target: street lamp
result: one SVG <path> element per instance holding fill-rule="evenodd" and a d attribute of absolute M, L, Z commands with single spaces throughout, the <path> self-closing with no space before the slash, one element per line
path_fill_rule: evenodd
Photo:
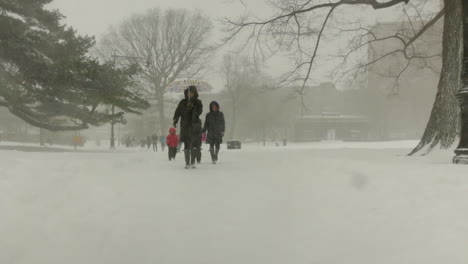
<path fill-rule="evenodd" d="M 146 61 L 146 65 L 148 68 L 151 64 L 151 61 L 148 57 L 148 59 L 140 57 L 131 56 L 117 55 L 117 51 L 115 49 L 114 52 L 112 56 L 113 60 L 113 67 L 115 70 L 116 66 L 116 62 L 117 58 L 129 59 L 138 60 L 144 60 Z M 115 149 L 115 123 L 114 119 L 111 123 L 111 128 L 110 149 Z M 112 105 L 111 109 L 111 113 L 113 117 L 115 114 L 115 105 Z M 119 147 L 120 145 L 120 139 L 121 141 L 120 134 L 120 122 L 119 125 Z"/>
<path fill-rule="evenodd" d="M 112 120 L 111 123 L 111 136 L 110 149 L 115 149 L 115 133 L 114 131 L 115 121 Z M 115 107 L 116 106 L 112 105 L 112 108 L 111 113 L 113 117 L 115 113 Z"/>

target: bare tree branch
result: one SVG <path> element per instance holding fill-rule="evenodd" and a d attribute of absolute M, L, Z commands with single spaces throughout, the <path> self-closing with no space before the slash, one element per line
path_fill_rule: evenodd
<path fill-rule="evenodd" d="M 142 71 L 141 76 L 147 87 L 146 92 L 156 99 L 157 103 L 156 107 L 159 112 L 160 123 L 165 124 L 165 102 L 164 95 L 169 84 L 180 78 L 188 79 L 200 76 L 208 64 L 213 52 L 208 43 L 212 27 L 211 21 L 200 12 L 192 12 L 182 9 L 169 9 L 164 11 L 153 9 L 142 15 L 135 15 L 126 20 L 116 29 L 111 29 L 103 38 L 100 45 L 103 49 L 108 50 L 108 54 L 113 51 L 123 55 L 127 62 L 141 65 Z"/>
<path fill-rule="evenodd" d="M 393 39 L 401 43 L 401 48 L 396 49 L 379 56 L 379 57 L 368 62 L 351 68 L 351 69 L 343 71 L 340 75 L 337 80 L 341 79 L 351 72 L 354 72 L 363 68 L 367 68 L 372 65 L 386 58 L 391 55 L 401 54 L 406 61 L 402 71 L 393 76 L 397 82 L 403 73 L 409 68 L 411 62 L 416 59 L 425 60 L 440 56 L 440 54 L 422 55 L 416 53 L 416 48 L 414 44 L 418 40 L 443 17 L 446 9 L 442 9 L 427 22 L 422 24 L 421 28 L 417 30 L 415 29 L 413 24 L 410 24 L 413 34 L 412 36 L 406 36 L 403 32 L 399 31 L 392 35 L 378 38 L 371 30 L 360 27 L 355 31 L 364 30 L 367 36 L 371 36 L 371 39 L 363 42 L 361 36 L 358 42 L 358 45 L 348 51 L 345 55 L 341 56 L 343 58 L 343 62 L 338 67 L 335 74 L 339 72 L 347 63 L 351 55 L 363 48 L 368 48 L 372 49 L 376 43 Z M 410 20 L 409 14 L 405 11 L 405 16 Z M 392 88 L 392 93 L 395 90 L 396 84 L 394 84 Z M 409 54 L 408 49 L 412 49 L 412 54 Z M 417 11 L 417 16 L 421 18 L 421 16 Z M 347 31 L 352 31 L 352 29 L 348 29 Z"/>

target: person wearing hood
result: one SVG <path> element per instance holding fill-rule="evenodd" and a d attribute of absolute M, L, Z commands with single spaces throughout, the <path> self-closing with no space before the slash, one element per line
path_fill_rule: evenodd
<path fill-rule="evenodd" d="M 210 112 L 206 116 L 203 132 L 208 134 L 207 137 L 207 141 L 210 145 L 210 152 L 212 159 L 214 165 L 218 160 L 218 156 L 220 149 L 220 145 L 221 145 L 225 130 L 225 121 L 223 112 L 221 112 L 219 104 L 215 101 L 210 103 Z"/>
<path fill-rule="evenodd" d="M 202 130 L 200 118 L 199 118 L 203 111 L 203 106 L 202 101 L 198 99 L 198 93 L 195 86 L 189 86 L 184 92 L 185 98 L 181 100 L 174 114 L 173 123 L 175 129 L 180 118 L 180 139 L 184 144 L 184 150 L 186 166 L 185 169 L 196 168 L 195 163 L 197 152 L 196 148 L 197 144 L 196 139 L 199 135 L 201 130 Z"/>
<path fill-rule="evenodd" d="M 177 148 L 179 144 L 179 138 L 176 133 L 178 133 L 177 132 L 176 128 L 170 128 L 169 130 L 169 134 L 166 138 L 166 143 L 168 147 L 168 151 L 169 161 L 173 160 L 176 158 L 177 152 Z"/>

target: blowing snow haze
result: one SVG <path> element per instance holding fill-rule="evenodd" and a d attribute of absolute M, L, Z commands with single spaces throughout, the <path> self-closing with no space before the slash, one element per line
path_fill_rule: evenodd
<path fill-rule="evenodd" d="M 114 264 L 118 263 L 165 264 L 335 264 L 344 263 L 375 264 L 468 264 L 468 182 L 467 175 L 468 153 L 468 75 L 468 4 L 461 0 L 270 0 L 172 0 L 0 0 L 0 251 L 0 264 Z M 64 15 L 62 21 L 51 9 Z"/>
<path fill-rule="evenodd" d="M 148 9 L 155 8 L 183 8 L 193 10 L 199 10 L 210 17 L 214 23 L 214 28 L 211 41 L 219 43 L 225 37 L 224 26 L 221 21 L 228 17 L 235 17 L 248 14 L 253 15 L 266 16 L 272 13 L 265 2 L 261 1 L 247 1 L 223 0 L 200 0 L 196 1 L 184 0 L 167 1 L 139 0 L 132 1 L 128 0 L 100 0 L 96 1 L 90 0 L 79 1 L 65 0 L 55 0 L 49 6 L 60 10 L 66 17 L 64 22 L 75 28 L 82 34 L 94 35 L 98 41 L 111 26 L 116 26 L 131 15 L 145 13 Z M 282 65 L 269 64 L 268 66 L 273 75 L 279 75 L 285 71 L 286 67 Z M 216 76 L 207 76 L 213 83 L 216 89 L 222 88 L 223 82 Z M 216 74 L 218 66 L 212 66 L 211 71 Z M 218 58 L 214 60 L 215 64 L 221 59 L 218 53 Z M 285 60 L 280 60 L 280 63 L 284 64 Z"/>

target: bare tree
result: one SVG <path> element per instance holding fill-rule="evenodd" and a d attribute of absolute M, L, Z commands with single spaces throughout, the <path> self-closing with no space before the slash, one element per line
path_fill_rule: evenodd
<path fill-rule="evenodd" d="M 438 67 L 440 61 L 442 49 L 442 40 L 441 33 L 442 29 L 438 30 L 434 26 L 440 21 L 444 14 L 444 9 L 439 10 L 435 13 L 431 11 L 424 11 L 426 4 L 430 1 L 426 0 L 414 0 L 403 8 L 402 16 L 398 22 L 378 24 L 370 28 L 366 28 L 360 23 L 353 24 L 345 28 L 339 28 L 339 34 L 351 32 L 354 36 L 349 44 L 349 48 L 344 54 L 337 56 L 342 58 L 342 61 L 336 70 L 334 74 L 337 80 L 346 77 L 355 80 L 359 74 L 365 74 L 372 70 L 382 78 L 389 78 L 393 80 L 389 93 L 392 94 L 398 94 L 399 84 L 399 80 L 408 70 L 412 66 L 420 69 L 427 68 L 436 74 L 440 74 Z M 431 30 L 433 34 L 429 37 L 421 37 Z"/>
<path fill-rule="evenodd" d="M 178 78 L 194 78 L 200 75 L 207 65 L 212 54 L 212 50 L 208 44 L 212 28 L 212 24 L 209 18 L 200 12 L 193 12 L 182 9 L 170 9 L 163 11 L 159 9 L 152 9 L 143 14 L 135 15 L 123 21 L 117 28 L 113 27 L 103 38 L 100 44 L 102 55 L 108 58 L 115 52 L 132 63 L 140 63 L 142 70 L 142 78 L 150 88 L 146 90 L 147 94 L 156 100 L 160 123 L 165 124 L 165 95 L 167 86 Z"/>
<path fill-rule="evenodd" d="M 376 0 L 342 0 L 334 2 L 324 2 L 308 0 L 279 0 L 271 3 L 273 7 L 278 11 L 277 14 L 268 19 L 251 21 L 248 17 L 244 17 L 236 21 L 228 20 L 228 26 L 227 30 L 229 34 L 225 41 L 228 42 L 233 40 L 243 33 L 247 34 L 248 42 L 251 42 L 253 46 L 254 57 L 259 56 L 265 56 L 269 53 L 274 53 L 280 51 L 286 51 L 295 61 L 292 70 L 285 74 L 280 83 L 284 85 L 299 82 L 301 83 L 301 88 L 296 90 L 303 102 L 304 92 L 312 76 L 312 70 L 316 62 L 318 56 L 321 43 L 332 19 L 334 13 L 339 7 L 350 6 L 369 6 L 375 9 L 382 9 L 392 7 L 402 3 L 406 3 L 410 0 L 390 0 L 385 2 L 381 2 Z"/>
<path fill-rule="evenodd" d="M 293 50 L 296 61 L 295 66 L 284 78 L 290 82 L 302 81 L 302 86 L 297 93 L 302 96 L 308 82 L 311 78 L 312 70 L 321 46 L 320 45 L 326 30 L 330 30 L 330 21 L 338 8 L 348 6 L 367 6 L 376 9 L 381 9 L 393 7 L 403 3 L 408 4 L 411 0 L 390 0 L 386 1 L 368 0 L 342 0 L 331 2 L 320 2 L 309 0 L 278 0 L 274 5 L 279 12 L 269 19 L 261 21 L 251 21 L 247 18 L 243 18 L 237 21 L 228 21 L 230 35 L 225 41 L 231 41 L 244 32 L 248 32 L 248 40 L 254 43 L 254 54 L 261 54 L 265 51 L 286 50 Z M 445 148 L 451 146 L 455 139 L 456 135 L 457 114 L 458 108 L 455 95 L 461 85 L 462 54 L 461 50 L 463 17 L 461 13 L 462 0 L 445 0 L 445 8 L 428 20 L 422 18 L 421 21 L 427 21 L 416 29 L 415 25 L 411 25 L 414 30 L 409 34 L 397 34 L 393 36 L 379 37 L 372 38 L 372 32 L 362 28 L 363 36 L 370 37 L 370 42 L 378 42 L 398 39 L 401 43 L 401 48 L 383 55 L 384 57 L 400 54 L 407 60 L 407 64 L 394 76 L 397 80 L 412 61 L 428 58 L 432 56 L 421 56 L 414 52 L 414 43 L 422 36 L 445 14 L 443 45 L 443 66 L 438 91 L 429 122 L 421 142 L 412 153 L 413 154 L 427 146 L 431 149 L 439 144 Z M 376 58 L 357 68 L 365 68 L 384 58 Z M 312 49 L 304 45 L 303 38 L 313 39 Z M 361 45 L 370 45 L 369 41 Z"/>
<path fill-rule="evenodd" d="M 238 123 L 238 118 L 239 112 L 247 103 L 251 96 L 261 91 L 263 85 L 264 79 L 262 78 L 262 74 L 255 65 L 246 57 L 240 56 L 236 56 L 232 54 L 228 54 L 224 56 L 221 71 L 221 73 L 225 83 L 225 90 L 224 92 L 228 99 L 228 103 L 230 108 L 228 114 L 230 118 L 229 124 L 230 130 L 230 137 L 234 138 L 236 134 L 236 130 Z"/>
<path fill-rule="evenodd" d="M 285 129 L 291 117 L 296 115 L 297 111 L 294 102 L 294 98 L 287 98 L 288 91 L 284 89 L 279 89 L 274 84 L 274 79 L 264 74 L 256 64 L 248 57 L 237 54 L 228 54 L 224 56 L 221 69 L 221 73 L 225 83 L 225 89 L 221 95 L 220 101 L 226 106 L 225 114 L 228 120 L 229 137 L 239 139 L 261 139 L 265 142 L 267 136 L 275 137 L 275 132 L 278 139 L 281 131 L 281 136 L 286 136 Z"/>
<path fill-rule="evenodd" d="M 419 144 L 410 154 L 414 154 L 428 145 L 430 150 L 439 144 L 444 148 L 448 148 L 454 143 L 457 133 L 457 125 L 459 108 L 456 97 L 457 93 L 462 86 L 463 60 L 463 21 L 464 21 L 462 0 L 445 0 L 445 14 L 443 40 L 442 69 L 441 76 L 438 86 L 438 90 L 429 121 L 423 136 Z"/>

